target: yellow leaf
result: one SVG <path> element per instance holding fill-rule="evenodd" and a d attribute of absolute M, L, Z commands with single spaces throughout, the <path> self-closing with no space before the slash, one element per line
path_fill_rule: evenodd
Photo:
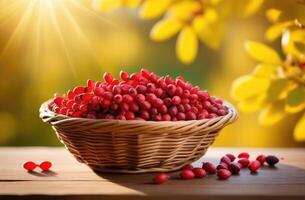
<path fill-rule="evenodd" d="M 296 125 L 294 131 L 294 136 L 295 140 L 300 141 L 304 141 L 305 139 L 305 114 L 303 114 L 303 116 L 299 120 Z"/>
<path fill-rule="evenodd" d="M 290 85 L 288 80 L 286 79 L 279 79 L 281 78 L 273 80 L 272 80 L 269 87 L 267 91 L 266 100 L 271 102 L 285 98 L 289 89 L 289 85 Z"/>
<path fill-rule="evenodd" d="M 276 71 L 277 67 L 276 65 L 266 64 L 258 64 L 254 69 L 253 71 L 253 75 L 260 77 L 271 77 L 274 73 Z"/>
<path fill-rule="evenodd" d="M 142 0 L 125 0 L 124 2 L 125 6 L 131 8 L 135 8 L 140 5 L 140 4 Z"/>
<path fill-rule="evenodd" d="M 175 18 L 167 18 L 165 19 L 160 21 L 156 24 L 155 24 L 150 33 L 150 38 L 155 41 L 163 41 L 168 39 L 174 35 L 181 29 L 183 24 L 182 23 L 181 21 Z"/>
<path fill-rule="evenodd" d="M 244 16 L 247 17 L 253 14 L 259 10 L 262 5 L 264 1 L 265 0 L 248 0 L 248 4 L 247 2 L 245 9 L 244 7 Z"/>
<path fill-rule="evenodd" d="M 275 50 L 264 44 L 257 42 L 251 41 L 247 41 L 245 44 L 245 46 L 246 50 L 251 57 L 255 59 L 264 63 L 270 64 L 274 64 L 277 65 L 282 63 L 281 59 Z"/>
<path fill-rule="evenodd" d="M 189 20 L 194 17 L 194 14 L 202 9 L 202 6 L 200 2 L 198 1 L 177 1 L 179 2 L 175 2 L 172 6 L 171 5 L 169 11 L 169 15 L 182 20 Z"/>
<path fill-rule="evenodd" d="M 304 59 L 304 50 L 300 49 L 298 49 L 296 45 L 297 43 L 305 45 L 305 31 L 303 30 L 296 30 L 292 31 L 288 30 L 286 31 L 285 31 L 282 37 L 282 45 L 283 49 L 286 54 L 290 54 L 296 57 L 301 58 L 303 57 Z"/>
<path fill-rule="evenodd" d="M 121 6 L 122 6 L 122 0 L 93 0 L 92 4 L 93 8 L 98 9 L 104 11 L 110 11 L 115 9 Z"/>
<path fill-rule="evenodd" d="M 301 86 L 299 86 L 289 92 L 286 101 L 285 108 L 286 112 L 292 113 L 296 113 L 299 112 L 305 108 L 305 91 L 303 87 Z"/>
<path fill-rule="evenodd" d="M 272 41 L 278 38 L 283 33 L 286 28 L 294 24 L 294 22 L 292 21 L 285 21 L 287 22 L 277 23 L 273 25 L 268 28 L 265 34 L 265 38 L 268 40 Z"/>
<path fill-rule="evenodd" d="M 265 96 L 263 93 L 262 95 L 256 96 L 252 98 L 247 99 L 239 102 L 238 105 L 239 110 L 242 112 L 253 112 L 257 111 L 262 108 L 264 104 L 264 100 Z"/>
<path fill-rule="evenodd" d="M 194 31 L 190 26 L 187 26 L 183 28 L 178 37 L 176 47 L 176 52 L 179 59 L 181 61 L 186 64 L 188 64 L 192 62 L 195 58 L 197 54 L 198 47 L 198 43 L 196 35 Z"/>
<path fill-rule="evenodd" d="M 205 20 L 209 23 L 212 23 L 218 20 L 218 15 L 215 9 L 211 8 L 207 8 L 204 13 L 203 15 Z"/>
<path fill-rule="evenodd" d="M 282 120 L 285 116 L 285 114 L 283 102 L 275 102 L 273 103 L 268 105 L 260 112 L 259 117 L 259 121 L 262 125 L 267 126 L 271 126 L 277 123 Z"/>
<path fill-rule="evenodd" d="M 140 16 L 144 18 L 145 19 L 151 19 L 156 18 L 163 14 L 169 6 L 171 4 L 172 0 L 146 0 L 142 5 L 140 8 Z"/>
<path fill-rule="evenodd" d="M 248 99 L 251 98 L 255 98 L 255 97 L 260 95 L 265 92 L 268 88 L 270 83 L 270 80 L 266 78 L 253 76 L 249 75 L 245 75 L 235 80 L 232 85 L 231 90 L 231 96 L 235 99 L 239 101 L 243 101 Z"/>
<path fill-rule="evenodd" d="M 269 21 L 274 23 L 274 22 L 278 21 L 279 18 L 282 12 L 283 11 L 273 8 L 269 9 L 266 11 L 266 16 Z"/>
<path fill-rule="evenodd" d="M 204 43 L 209 47 L 213 49 L 217 49 L 220 45 L 224 30 L 223 29 L 222 22 L 218 21 L 214 23 L 213 23 L 212 19 L 211 15 L 207 20 L 207 15 L 200 15 L 198 16 L 197 16 L 193 19 L 192 26 L 196 32 L 200 40 Z M 213 20 L 217 20 L 219 18 L 217 17 L 213 19 Z"/>

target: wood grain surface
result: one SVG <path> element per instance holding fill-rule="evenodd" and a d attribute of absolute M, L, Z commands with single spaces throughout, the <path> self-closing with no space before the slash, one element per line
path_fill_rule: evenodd
<path fill-rule="evenodd" d="M 247 169 L 243 169 L 239 175 L 235 175 L 226 181 L 221 181 L 217 179 L 216 175 L 210 175 L 202 179 L 197 179 L 185 181 L 179 179 L 179 172 L 170 173 L 171 180 L 162 185 L 154 185 L 151 180 L 154 175 L 150 173 L 142 174 L 118 174 L 96 173 L 91 170 L 85 165 L 77 162 L 67 150 L 63 148 L 30 147 L 26 148 L 8 148 L 2 147 L 0 150 L 0 199 L 89 199 L 132 199 L 206 199 L 232 199 L 236 200 L 241 199 L 298 199 L 305 200 L 305 149 L 281 148 L 276 149 L 226 148 L 210 148 L 204 157 L 193 164 L 200 167 L 203 161 L 209 161 L 217 163 L 220 157 L 226 153 L 233 153 L 237 154 L 242 151 L 246 151 L 250 153 L 253 159 L 259 154 L 272 154 L 281 158 L 280 163 L 274 168 L 264 167 L 256 174 L 251 174 Z M 40 161 L 49 160 L 53 163 L 52 171 L 46 172 L 42 172 L 38 169 L 34 172 L 28 173 L 22 167 L 22 163 L 27 160 L 31 160 L 39 163 Z"/>

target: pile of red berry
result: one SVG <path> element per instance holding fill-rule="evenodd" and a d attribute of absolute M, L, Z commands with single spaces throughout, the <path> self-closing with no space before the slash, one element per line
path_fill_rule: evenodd
<path fill-rule="evenodd" d="M 195 120 L 206 119 L 226 115 L 229 110 L 223 105 L 223 101 L 209 95 L 207 91 L 200 90 L 199 86 L 194 86 L 190 83 L 185 81 L 180 75 L 175 80 L 169 75 L 161 77 L 143 68 L 140 72 L 129 75 L 125 72 L 121 71 L 120 75 L 122 82 L 114 78 L 107 71 L 104 75 L 104 81 L 98 81 L 88 80 L 86 87 L 79 86 L 67 92 L 66 96 L 56 96 L 53 101 L 49 104 L 49 109 L 56 113 L 76 117 L 106 119 L 131 120 L 173 121 L 184 120 Z"/>
<path fill-rule="evenodd" d="M 272 155 L 266 156 L 262 154 L 257 156 L 256 160 L 250 161 L 249 159 L 250 155 L 245 152 L 238 154 L 238 160 L 239 161 L 235 162 L 236 158 L 233 154 L 227 154 L 221 158 L 219 163 L 217 166 L 210 162 L 204 162 L 202 167 L 194 167 L 190 164 L 184 166 L 180 173 L 180 178 L 184 180 L 189 180 L 195 178 L 202 178 L 209 174 L 216 174 L 220 180 L 225 180 L 229 178 L 233 174 L 238 174 L 242 168 L 248 168 L 251 173 L 256 173 L 259 168 L 264 165 L 265 162 L 271 167 L 278 163 L 279 159 L 275 156 Z M 165 173 L 158 173 L 154 176 L 153 181 L 156 184 L 161 184 L 167 181 L 170 177 Z"/>

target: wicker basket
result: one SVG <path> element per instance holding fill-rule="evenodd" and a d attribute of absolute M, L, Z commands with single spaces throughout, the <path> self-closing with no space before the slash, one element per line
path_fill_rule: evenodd
<path fill-rule="evenodd" d="M 44 122 L 50 123 L 55 131 L 59 139 L 76 158 L 79 161 L 86 164 L 95 171 L 113 172 L 134 173 L 164 171 L 174 171 L 179 169 L 184 165 L 192 162 L 202 157 L 213 142 L 221 129 L 228 124 L 233 122 L 237 119 L 238 115 L 232 104 L 224 102 L 229 111 L 227 115 L 211 119 L 186 121 L 168 122 L 142 121 L 138 120 L 126 121 L 99 119 L 73 118 L 66 116 L 57 114 L 49 110 L 48 105 L 49 101 L 42 104 L 40 111 L 40 116 Z"/>

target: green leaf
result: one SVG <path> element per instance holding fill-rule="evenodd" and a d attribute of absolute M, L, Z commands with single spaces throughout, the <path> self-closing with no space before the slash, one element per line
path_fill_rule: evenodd
<path fill-rule="evenodd" d="M 299 112 L 305 108 L 305 91 L 303 87 L 301 86 L 299 86 L 289 92 L 286 101 L 285 110 L 290 113 L 294 113 Z"/>

